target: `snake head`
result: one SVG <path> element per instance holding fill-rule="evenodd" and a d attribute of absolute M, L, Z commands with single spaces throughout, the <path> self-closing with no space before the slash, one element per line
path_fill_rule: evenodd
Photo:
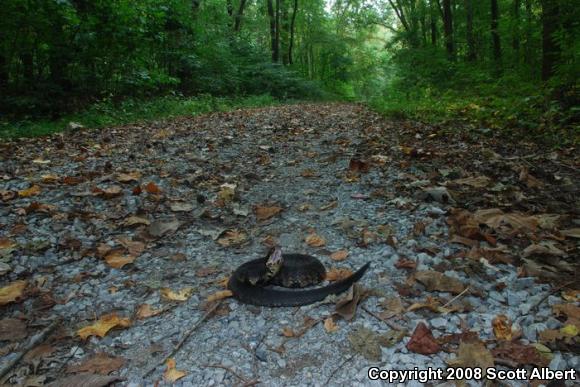
<path fill-rule="evenodd" d="M 268 277 L 271 278 L 277 274 L 281 268 L 283 263 L 283 257 L 281 248 L 279 246 L 275 246 L 268 253 L 266 262 L 267 274 Z"/>

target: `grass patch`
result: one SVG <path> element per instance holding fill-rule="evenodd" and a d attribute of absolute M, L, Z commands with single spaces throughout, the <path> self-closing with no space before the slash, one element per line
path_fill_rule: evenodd
<path fill-rule="evenodd" d="M 276 105 L 281 102 L 268 95 L 264 95 L 232 98 L 224 98 L 205 95 L 193 98 L 173 97 L 163 97 L 145 101 L 132 99 L 117 103 L 109 101 L 99 102 L 80 112 L 66 116 L 57 120 L 23 120 L 15 122 L 7 121 L 0 121 L 0 139 L 6 139 L 41 136 L 64 131 L 70 121 L 78 123 L 88 128 L 95 128 L 119 125 L 130 123 L 182 116 L 194 116 L 200 114 L 217 111 L 226 111 L 236 109 Z"/>
<path fill-rule="evenodd" d="M 556 146 L 578 145 L 580 133 L 578 122 L 580 111 L 578 107 L 564 108 L 558 103 L 547 97 L 549 93 L 533 84 L 514 84 L 500 80 L 496 83 L 472 88 L 441 90 L 427 87 L 392 93 L 386 97 L 378 98 L 368 101 L 371 108 L 391 118 L 416 120 L 432 124 L 446 125 L 459 130 L 473 130 L 487 134 L 498 134 L 515 138 L 530 139 Z"/>

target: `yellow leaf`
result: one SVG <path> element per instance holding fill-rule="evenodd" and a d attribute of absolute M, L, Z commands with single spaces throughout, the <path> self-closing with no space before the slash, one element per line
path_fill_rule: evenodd
<path fill-rule="evenodd" d="M 229 290 L 222 290 L 224 291 L 219 291 L 212 294 L 208 296 L 206 302 L 212 302 L 226 298 L 230 297 L 234 294 Z"/>
<path fill-rule="evenodd" d="M 105 315 L 101 317 L 98 321 L 93 324 L 83 328 L 77 331 L 77 333 L 82 339 L 86 339 L 90 336 L 95 336 L 104 337 L 112 328 L 119 327 L 125 328 L 131 325 L 130 319 L 126 318 L 122 318 L 118 317 L 114 312 L 113 314 Z"/>
<path fill-rule="evenodd" d="M 46 183 L 54 183 L 58 181 L 60 179 L 59 176 L 51 174 L 46 174 L 41 176 L 43 182 Z"/>
<path fill-rule="evenodd" d="M 570 324 L 569 324 L 560 329 L 560 332 L 567 336 L 574 337 L 578 335 L 579 334 L 579 330 L 577 326 Z"/>
<path fill-rule="evenodd" d="M 330 258 L 335 261 L 341 261 L 345 260 L 348 257 L 349 253 L 347 250 L 340 250 L 335 252 L 330 255 Z"/>
<path fill-rule="evenodd" d="M 114 251 L 105 257 L 105 261 L 112 267 L 116 269 L 120 269 L 126 265 L 134 262 L 136 258 L 135 256 L 128 254 L 122 254 L 118 251 Z"/>
<path fill-rule="evenodd" d="M 563 291 L 561 295 L 564 300 L 571 302 L 576 302 L 580 301 L 580 291 L 571 289 Z"/>
<path fill-rule="evenodd" d="M 324 322 L 324 326 L 325 330 L 327 333 L 331 333 L 336 332 L 339 328 L 334 321 L 332 317 L 328 317 Z"/>
<path fill-rule="evenodd" d="M 175 301 L 187 301 L 191 296 L 193 292 L 193 288 L 189 287 L 185 288 L 180 290 L 181 291 L 176 292 L 168 288 L 161 288 L 160 291 L 162 297 L 168 300 Z"/>
<path fill-rule="evenodd" d="M 41 188 L 39 186 L 35 185 L 34 185 L 29 188 L 18 192 L 18 195 L 21 197 L 29 197 L 37 195 L 41 192 Z"/>
<path fill-rule="evenodd" d="M 15 281 L 4 287 L 0 288 L 0 305 L 5 305 L 17 301 L 22 298 L 25 289 L 27 285 L 27 281 L 19 280 L 20 281 Z"/>
<path fill-rule="evenodd" d="M 312 247 L 320 247 L 325 246 L 326 242 L 324 238 L 316 234 L 311 234 L 307 236 L 305 240 L 308 245 Z"/>
<path fill-rule="evenodd" d="M 174 359 L 168 359 L 166 363 L 167 368 L 165 372 L 164 373 L 164 379 L 171 382 L 174 382 L 188 374 L 184 371 L 181 371 L 176 369 L 176 363 Z"/>
<path fill-rule="evenodd" d="M 235 190 L 237 186 L 234 184 L 227 184 L 227 183 L 220 186 L 220 190 L 218 193 L 218 199 L 220 199 L 225 203 L 231 202 L 233 199 L 235 195 Z"/>

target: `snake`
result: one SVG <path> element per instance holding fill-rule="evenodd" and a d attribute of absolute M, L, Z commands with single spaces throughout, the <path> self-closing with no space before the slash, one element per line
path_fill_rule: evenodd
<path fill-rule="evenodd" d="M 326 271 L 322 263 L 314 256 L 303 254 L 293 254 L 283 253 L 279 247 L 275 245 L 266 256 L 243 263 L 233 273 L 228 283 L 228 287 L 234 298 L 243 303 L 261 306 L 276 307 L 303 306 L 324 300 L 329 295 L 342 293 L 347 290 L 356 282 L 361 279 L 371 264 L 366 264 L 353 274 L 348 277 L 325 286 L 311 288 L 320 283 L 326 276 Z"/>

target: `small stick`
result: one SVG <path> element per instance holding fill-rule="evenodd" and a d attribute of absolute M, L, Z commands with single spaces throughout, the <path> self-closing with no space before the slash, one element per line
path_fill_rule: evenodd
<path fill-rule="evenodd" d="M 355 355 L 351 355 L 345 360 L 335 369 L 332 372 L 327 379 L 325 384 L 328 385 L 330 381 L 339 370 L 342 369 L 345 364 L 354 358 Z"/>
<path fill-rule="evenodd" d="M 225 366 L 221 364 L 215 364 L 213 365 L 209 364 L 205 364 L 204 367 L 211 368 L 216 368 L 223 369 L 229 372 L 244 383 L 246 383 L 248 382 L 247 378 L 244 377 L 240 375 L 232 369 L 229 367 Z"/>
<path fill-rule="evenodd" d="M 461 297 L 469 290 L 470 290 L 470 286 L 467 286 L 462 292 L 446 303 L 443 307 L 444 308 L 451 304 L 455 301 Z"/>
<path fill-rule="evenodd" d="M 569 281 L 558 287 L 550 291 L 535 304 L 530 308 L 530 312 L 534 310 L 535 309 L 539 308 L 540 305 L 549 298 L 549 296 L 554 294 L 566 287 L 574 283 L 576 281 Z"/>
<path fill-rule="evenodd" d="M 17 356 L 7 363 L 0 371 L 0 379 L 2 379 L 28 352 L 46 340 L 46 339 L 56 327 L 60 324 L 61 320 L 56 318 L 53 322 L 37 335 L 33 336 L 23 349 L 19 352 Z"/>
<path fill-rule="evenodd" d="M 164 357 L 146 372 L 143 376 L 144 378 L 151 374 L 157 367 L 164 364 L 167 360 L 175 355 L 192 334 L 210 315 L 214 313 L 216 309 L 220 306 L 223 300 L 219 300 L 183 335 L 181 339 L 171 352 L 166 356 Z"/>
<path fill-rule="evenodd" d="M 406 329 L 405 328 L 395 323 L 383 318 L 371 311 L 366 308 L 365 306 L 361 305 L 361 308 L 366 312 L 372 316 L 383 322 L 389 326 L 391 328 L 399 331 L 403 331 Z"/>

